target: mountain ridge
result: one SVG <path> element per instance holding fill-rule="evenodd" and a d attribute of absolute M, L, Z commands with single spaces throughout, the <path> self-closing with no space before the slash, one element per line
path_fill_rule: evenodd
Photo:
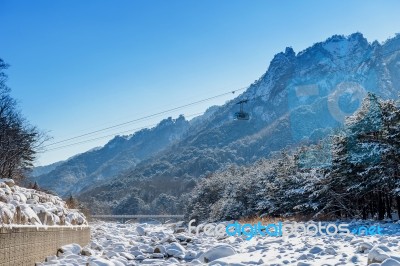
<path fill-rule="evenodd" d="M 179 140 L 181 136 L 185 134 L 189 126 L 189 122 L 182 115 L 175 119 L 169 118 L 162 120 L 155 128 L 141 130 L 129 136 L 117 136 L 110 140 L 106 145 L 72 157 L 64 162 L 58 165 L 54 169 L 44 174 L 31 178 L 41 186 L 47 189 L 53 190 L 62 196 L 67 196 L 70 194 L 76 194 L 85 186 L 93 182 L 97 182 L 106 179 L 119 173 L 130 167 L 135 165 L 142 160 L 151 156 L 163 149 L 175 141 Z M 55 176 L 58 176 L 55 182 L 51 182 Z M 155 134 L 159 137 L 156 141 Z"/>

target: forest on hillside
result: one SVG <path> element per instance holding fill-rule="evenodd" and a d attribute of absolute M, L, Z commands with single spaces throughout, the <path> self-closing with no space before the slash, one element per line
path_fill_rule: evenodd
<path fill-rule="evenodd" d="M 291 151 L 286 150 L 276 153 L 271 159 L 262 159 L 252 165 L 243 167 L 233 166 L 226 170 L 215 173 L 201 180 L 190 194 L 185 195 L 187 200 L 186 213 L 187 218 L 203 221 L 214 221 L 267 215 L 277 217 L 285 217 L 296 216 L 318 218 L 324 217 L 333 218 L 357 218 L 392 219 L 395 212 L 400 213 L 400 108 L 394 100 L 382 100 L 370 92 L 356 113 L 346 119 L 344 126 L 315 145 L 304 145 Z"/>

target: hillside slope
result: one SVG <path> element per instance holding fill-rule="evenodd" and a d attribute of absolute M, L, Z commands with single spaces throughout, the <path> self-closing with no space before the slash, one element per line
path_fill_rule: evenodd
<path fill-rule="evenodd" d="M 156 154 L 181 138 L 186 133 L 190 123 L 182 116 L 176 119 L 169 118 L 162 121 L 155 127 L 151 129 L 145 129 L 137 132 L 131 136 L 117 136 L 110 141 L 103 147 L 92 150 L 75 156 L 57 165 L 53 170 L 41 175 L 32 178 L 32 180 L 38 182 L 39 186 L 52 190 L 63 196 L 67 196 L 70 194 L 76 194 L 86 186 L 115 176 L 125 170 L 136 165 L 139 162 Z"/>

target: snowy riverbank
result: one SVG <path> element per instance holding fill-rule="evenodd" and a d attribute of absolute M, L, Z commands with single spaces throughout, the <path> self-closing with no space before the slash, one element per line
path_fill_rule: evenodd
<path fill-rule="evenodd" d="M 39 265 L 136 265 L 140 264 L 155 265 L 199 265 L 208 263 L 208 265 L 336 265 L 366 265 L 373 262 L 378 263 L 369 265 L 382 265 L 387 266 L 400 265 L 400 222 L 380 224 L 385 234 L 370 236 L 360 236 L 356 235 L 346 236 L 305 236 L 284 238 L 280 237 L 255 237 L 248 241 L 241 237 L 228 237 L 218 238 L 205 236 L 202 232 L 199 236 L 189 235 L 186 228 L 180 228 L 175 224 L 123 224 L 100 222 L 92 223 L 92 236 L 91 243 L 87 246 L 82 248 L 77 245 L 70 245 L 62 248 L 58 256 L 48 257 L 47 261 Z"/>
<path fill-rule="evenodd" d="M 0 226 L 5 226 L 9 227 L 18 226 L 32 226 L 36 227 L 43 226 L 83 226 L 87 224 L 86 219 L 82 213 L 77 210 L 68 208 L 63 200 L 57 196 L 33 189 L 26 188 L 15 185 L 14 181 L 10 179 L 0 179 Z"/>

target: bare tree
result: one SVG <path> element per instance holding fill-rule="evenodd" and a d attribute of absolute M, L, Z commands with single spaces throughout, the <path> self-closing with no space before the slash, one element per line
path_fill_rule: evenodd
<path fill-rule="evenodd" d="M 17 108 L 17 103 L 10 95 L 10 90 L 5 84 L 7 77 L 4 71 L 8 66 L 1 58 L 0 60 L 0 177 L 18 179 L 22 178 L 27 169 L 31 167 L 36 153 L 46 138 L 36 127 L 30 125 L 23 117 Z"/>

